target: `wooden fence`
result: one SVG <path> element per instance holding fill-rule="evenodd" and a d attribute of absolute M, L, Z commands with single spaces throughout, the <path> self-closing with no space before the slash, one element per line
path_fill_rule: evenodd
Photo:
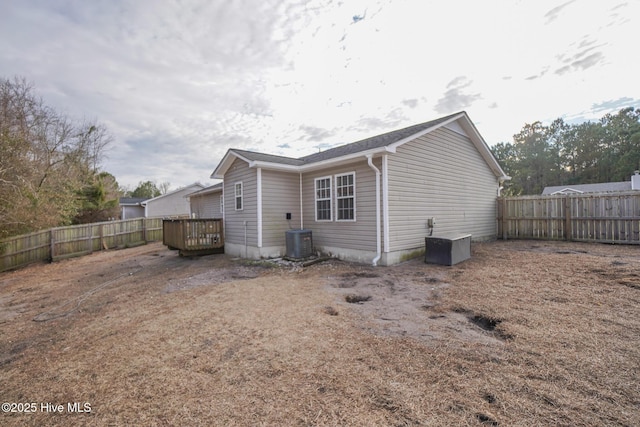
<path fill-rule="evenodd" d="M 47 260 L 53 261 L 69 257 L 82 255 L 105 249 L 120 247 L 132 246 L 152 241 L 162 240 L 162 218 L 136 218 L 134 219 L 60 227 L 5 239 L 0 241 L 0 271 L 16 268 L 35 262 Z"/>
<path fill-rule="evenodd" d="M 640 244 L 640 191 L 628 192 L 556 195 L 552 196 L 528 196 L 499 198 L 497 204 L 498 237 L 505 239 L 557 239 L 575 241 L 632 244 Z"/>

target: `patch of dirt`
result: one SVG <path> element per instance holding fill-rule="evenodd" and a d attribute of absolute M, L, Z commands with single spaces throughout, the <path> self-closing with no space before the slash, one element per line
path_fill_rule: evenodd
<path fill-rule="evenodd" d="M 0 413 L 1 426 L 116 425 L 541 425 L 640 425 L 638 408 L 640 341 L 640 247 L 539 241 L 502 241 L 472 245 L 472 258 L 454 266 L 429 265 L 417 259 L 391 267 L 375 267 L 329 260 L 308 266 L 280 261 L 249 262 L 220 255 L 184 258 L 158 244 L 91 255 L 0 274 L 0 394 L 4 402 L 62 403 L 89 402 L 91 413 L 46 413 Z"/>
<path fill-rule="evenodd" d="M 489 331 L 475 320 L 481 316 L 471 316 L 463 310 L 441 310 L 441 296 L 450 285 L 447 277 L 451 270 L 448 266 L 426 265 L 420 258 L 394 266 L 383 268 L 359 265 L 357 271 L 351 271 L 330 276 L 326 278 L 327 289 L 331 292 L 343 297 L 347 303 L 357 303 L 357 307 L 352 308 L 359 317 L 359 323 L 363 329 L 381 336 L 411 337 L 432 344 L 434 339 L 454 338 L 461 341 L 488 344 L 499 344 L 504 337 L 500 334 Z"/>

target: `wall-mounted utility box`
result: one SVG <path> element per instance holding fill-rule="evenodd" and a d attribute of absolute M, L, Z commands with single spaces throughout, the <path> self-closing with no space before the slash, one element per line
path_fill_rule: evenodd
<path fill-rule="evenodd" d="M 313 255 L 313 251 L 312 234 L 311 230 L 302 229 L 300 230 L 290 230 L 286 231 L 286 258 L 292 259 L 294 260 L 307 258 Z"/>
<path fill-rule="evenodd" d="M 425 262 L 428 263 L 446 265 L 453 265 L 468 259 L 471 257 L 470 245 L 471 239 L 471 234 L 448 234 L 450 235 L 430 236 L 425 238 L 426 251 L 425 252 Z"/>

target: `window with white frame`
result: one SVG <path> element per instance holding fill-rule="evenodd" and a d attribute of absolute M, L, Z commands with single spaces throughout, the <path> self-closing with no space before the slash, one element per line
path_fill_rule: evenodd
<path fill-rule="evenodd" d="M 238 182 L 240 183 L 235 183 L 235 210 L 243 210 L 243 186 L 242 182 Z"/>
<path fill-rule="evenodd" d="M 355 172 L 346 174 L 338 175 L 336 177 L 336 199 L 337 221 L 355 221 Z"/>
<path fill-rule="evenodd" d="M 331 177 L 324 177 L 315 179 L 315 195 L 316 217 L 316 221 L 331 221 L 332 217 L 331 214 L 332 210 L 331 203 Z"/>

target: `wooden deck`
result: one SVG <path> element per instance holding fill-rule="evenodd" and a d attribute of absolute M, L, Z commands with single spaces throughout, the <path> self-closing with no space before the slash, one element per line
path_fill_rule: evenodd
<path fill-rule="evenodd" d="M 169 219 L 163 221 L 163 244 L 174 250 L 178 250 L 181 256 L 203 255 L 224 252 L 224 244 L 223 219 Z"/>

